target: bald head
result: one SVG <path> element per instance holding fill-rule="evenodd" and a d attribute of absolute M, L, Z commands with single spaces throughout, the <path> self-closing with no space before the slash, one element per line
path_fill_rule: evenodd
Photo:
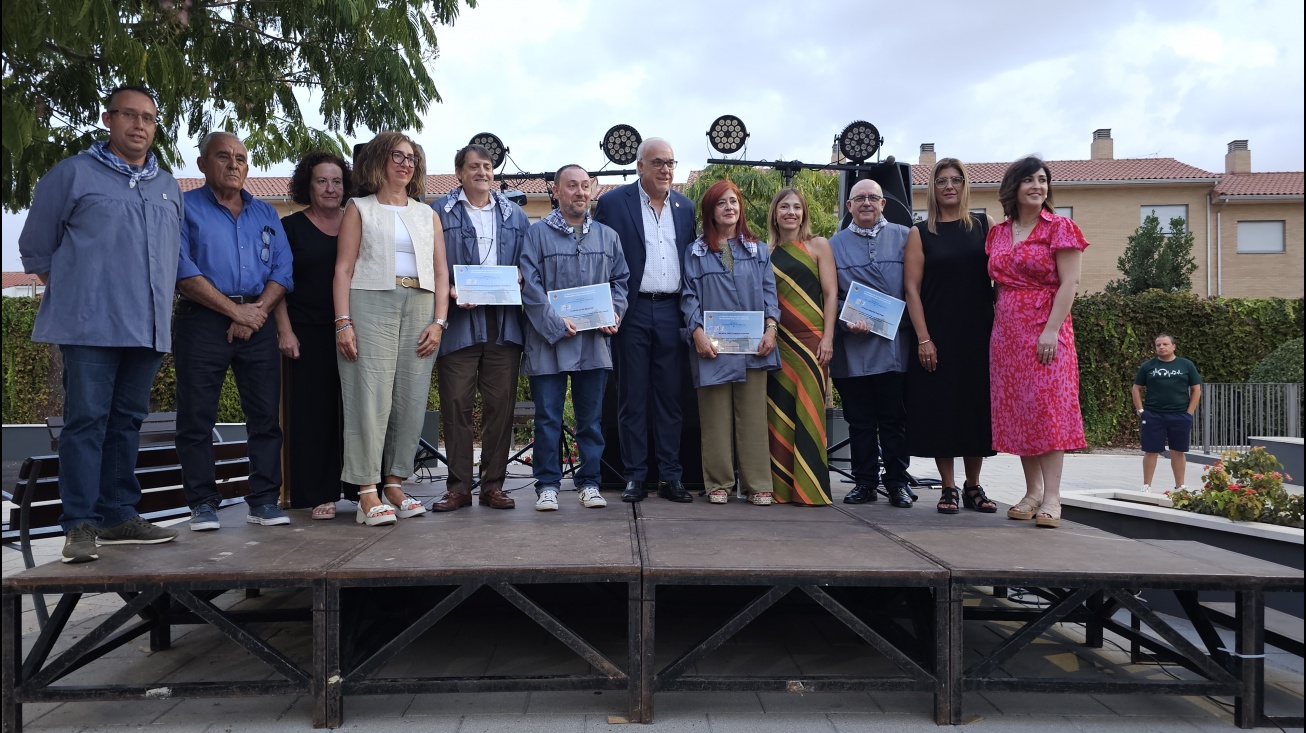
<path fill-rule="evenodd" d="M 851 190 L 847 204 L 848 209 L 852 215 L 854 221 L 859 227 L 868 228 L 872 227 L 878 222 L 882 215 L 885 202 L 881 186 L 873 180 L 865 179 L 857 182 Z"/>

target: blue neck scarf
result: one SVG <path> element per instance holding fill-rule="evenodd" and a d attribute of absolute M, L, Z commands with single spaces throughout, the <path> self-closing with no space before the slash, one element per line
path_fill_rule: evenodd
<path fill-rule="evenodd" d="M 133 166 L 111 152 L 107 141 L 100 141 L 95 143 L 83 153 L 94 158 L 129 178 L 129 188 L 135 188 L 139 181 L 154 179 L 158 174 L 159 170 L 155 154 L 151 151 L 147 152 L 146 160 L 144 166 Z"/>
<path fill-rule="evenodd" d="M 565 235 L 574 235 L 576 229 L 568 224 L 559 209 L 553 209 L 543 220 L 547 226 Z M 590 229 L 592 221 L 591 217 L 587 211 L 584 217 L 581 229 L 582 236 L 587 235 Z"/>

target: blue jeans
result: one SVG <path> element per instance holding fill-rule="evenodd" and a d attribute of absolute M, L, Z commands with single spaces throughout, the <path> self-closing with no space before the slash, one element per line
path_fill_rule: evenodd
<path fill-rule="evenodd" d="M 148 413 L 150 390 L 164 354 L 149 348 L 60 345 L 63 361 L 64 425 L 59 437 L 60 476 L 59 491 L 63 506 L 60 524 L 67 531 L 85 522 L 101 528 L 115 526 L 137 515 L 135 507 L 141 497 L 141 487 L 135 475 L 141 424 Z"/>
<path fill-rule="evenodd" d="M 574 474 L 574 482 L 577 489 L 588 487 L 599 488 L 600 466 L 605 443 L 601 428 L 601 413 L 608 372 L 605 368 L 528 377 L 535 406 L 534 443 L 532 465 L 537 494 L 545 488 L 558 489 L 562 478 L 560 450 L 563 410 L 566 397 L 567 381 L 570 375 L 576 424 L 575 435 L 579 451 L 580 463 Z"/>

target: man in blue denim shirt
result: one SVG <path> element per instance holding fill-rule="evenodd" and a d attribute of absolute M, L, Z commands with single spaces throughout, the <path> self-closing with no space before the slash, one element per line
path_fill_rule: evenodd
<path fill-rule="evenodd" d="M 275 208 L 254 198 L 242 188 L 248 173 L 248 155 L 242 142 L 231 133 L 215 132 L 201 140 L 198 166 L 205 175 L 206 185 L 188 195 L 177 274 L 177 289 L 182 293 L 175 319 L 178 430 L 176 444 L 182 468 L 183 487 L 192 511 L 190 530 L 218 530 L 217 508 L 223 499 L 217 488 L 211 436 L 216 422 L 221 389 L 229 366 L 233 371 L 246 419 L 249 461 L 248 522 L 265 525 L 289 524 L 289 519 L 277 505 L 281 483 L 281 431 L 278 420 L 280 363 L 275 320 L 268 318 L 287 291 L 293 288 L 290 247 Z"/>
<path fill-rule="evenodd" d="M 58 163 L 39 182 L 18 244 L 25 272 L 36 274 L 46 287 L 36 319 L 32 340 L 59 345 L 63 359 L 64 425 L 59 439 L 61 523 L 67 535 L 61 559 L 67 564 L 98 559 L 97 540 L 101 544 L 149 544 L 167 542 L 177 536 L 177 531 L 158 527 L 136 515 L 141 489 L 134 472 L 142 422 L 148 411 L 150 389 L 164 354 L 171 349 L 170 320 L 182 215 L 182 194 L 173 176 L 159 168 L 152 146 L 157 123 L 157 108 L 151 93 L 142 87 L 119 87 L 109 94 L 102 117 L 110 138 Z"/>

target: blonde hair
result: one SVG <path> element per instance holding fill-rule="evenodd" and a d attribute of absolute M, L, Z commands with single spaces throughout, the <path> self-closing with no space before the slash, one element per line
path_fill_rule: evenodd
<path fill-rule="evenodd" d="M 425 199 L 425 163 L 424 154 L 421 147 L 405 134 L 393 131 L 383 131 L 377 135 L 359 151 L 354 171 L 354 177 L 357 187 L 356 196 L 362 197 L 377 193 L 383 186 L 386 179 L 386 168 L 390 161 L 391 152 L 402 142 L 407 142 L 413 149 L 416 160 L 413 175 L 406 187 L 407 196 L 420 202 Z"/>
<path fill-rule="evenodd" d="M 964 164 L 956 158 L 943 158 L 934 165 L 926 190 L 927 228 L 931 234 L 937 234 L 936 224 L 941 213 L 939 203 L 936 196 L 936 186 L 934 182 L 942 171 L 949 168 L 955 169 L 960 173 L 963 180 L 959 196 L 960 216 L 960 223 L 964 230 L 968 232 L 974 228 L 974 220 L 970 213 L 969 198 L 969 176 Z"/>
<path fill-rule="evenodd" d="M 799 228 L 799 241 L 808 242 L 813 237 L 810 221 L 809 206 L 804 196 L 798 189 L 790 187 L 780 189 L 773 198 L 768 210 L 768 221 L 767 221 L 769 241 L 771 245 L 781 245 L 779 228 L 776 211 L 778 206 L 781 201 L 791 195 L 797 196 L 802 207 L 803 212 Z"/>

